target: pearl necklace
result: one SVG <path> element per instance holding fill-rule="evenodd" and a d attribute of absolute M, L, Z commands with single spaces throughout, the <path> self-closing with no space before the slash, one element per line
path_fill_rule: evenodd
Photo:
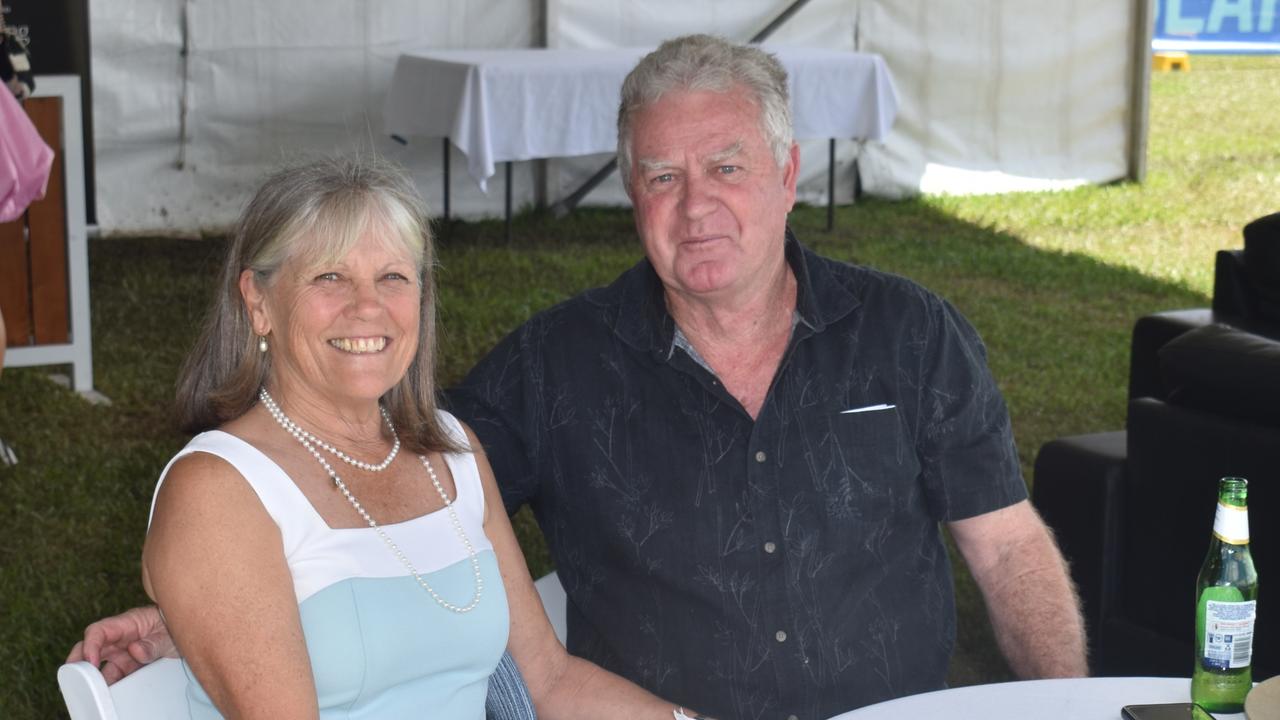
<path fill-rule="evenodd" d="M 259 397 L 265 407 L 279 425 L 293 436 L 319 462 L 336 486 L 356 511 L 378 535 L 391 551 L 410 572 L 417 582 L 441 607 L 459 614 L 470 612 L 479 604 L 483 590 L 483 582 L 478 561 L 474 547 L 465 533 L 452 502 L 445 492 L 429 459 L 424 455 L 418 456 L 443 502 L 455 532 L 468 553 L 475 581 L 474 596 L 466 606 L 460 606 L 446 601 L 431 587 L 405 554 L 375 521 L 353 495 L 331 465 L 316 449 L 312 441 L 320 442 L 315 436 L 301 428 L 283 413 L 265 388 L 260 388 Z M 400 444 L 386 410 L 382 409 L 383 416 L 396 439 L 393 451 L 378 470 L 385 468 L 392 460 Z M 330 452 L 355 464 L 342 453 L 328 446 L 321 444 Z"/>
<path fill-rule="evenodd" d="M 360 469 L 375 473 L 380 472 L 390 465 L 400 450 L 401 443 L 386 407 L 378 406 L 384 421 L 394 440 L 393 446 L 388 455 L 382 462 L 377 464 L 367 463 L 353 458 L 342 451 L 299 426 L 281 412 L 270 396 L 262 389 L 259 397 L 272 415 L 282 427 L 301 442 L 310 442 L 349 464 Z"/>

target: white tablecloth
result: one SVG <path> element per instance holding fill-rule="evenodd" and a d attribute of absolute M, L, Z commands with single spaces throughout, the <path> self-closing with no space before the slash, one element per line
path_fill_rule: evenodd
<path fill-rule="evenodd" d="M 616 116 L 622 79 L 649 48 L 626 48 L 605 50 L 495 49 L 409 52 L 399 56 L 383 111 L 387 133 L 400 136 L 448 137 L 468 158 L 468 171 L 483 189 L 499 162 L 614 152 L 616 148 Z M 899 107 L 896 91 L 884 61 L 878 55 L 826 49 L 771 48 L 789 73 L 796 139 L 825 138 L 880 139 L 886 135 Z"/>
<path fill-rule="evenodd" d="M 934 720 L 942 718 L 949 720 L 1120 720 L 1122 706 L 1135 704 L 1180 703 L 1190 702 L 1190 680 L 1185 678 L 1108 678 L 1040 680 L 961 687 L 896 699 L 839 715 L 831 720 Z M 1218 720 L 1244 720 L 1244 715 L 1216 713 Z"/>

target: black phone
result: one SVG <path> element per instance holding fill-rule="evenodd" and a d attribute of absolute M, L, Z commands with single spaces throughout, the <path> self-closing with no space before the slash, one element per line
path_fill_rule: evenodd
<path fill-rule="evenodd" d="M 1166 704 L 1148 704 L 1123 706 L 1122 711 L 1122 717 L 1126 720 L 1215 720 L 1213 715 L 1194 703 L 1168 703 Z"/>

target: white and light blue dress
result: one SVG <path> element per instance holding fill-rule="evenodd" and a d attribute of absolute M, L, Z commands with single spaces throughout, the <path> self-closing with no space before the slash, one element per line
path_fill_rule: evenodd
<path fill-rule="evenodd" d="M 223 458 L 240 472 L 279 527 L 285 555 L 292 577 L 323 718 L 400 718 L 404 717 L 483 718 L 489 677 L 506 648 L 509 625 L 508 606 L 492 545 L 483 532 L 484 498 L 475 456 L 468 452 L 444 455 L 456 485 L 455 511 L 476 552 L 485 586 L 480 604 L 462 615 L 442 608 L 424 590 L 371 527 L 331 529 L 291 479 L 269 458 L 238 437 L 217 430 L 196 435 L 164 469 L 156 493 L 175 460 L 193 452 L 205 452 Z M 467 605 L 476 591 L 470 559 L 443 508 L 427 515 L 382 527 L 442 598 L 457 605 Z M 187 693 L 192 719 L 221 717 L 184 662 L 189 681 Z M 438 413 L 444 428 L 464 447 L 469 444 L 461 425 L 451 414 Z M 424 471 L 423 492 L 435 494 Z"/>

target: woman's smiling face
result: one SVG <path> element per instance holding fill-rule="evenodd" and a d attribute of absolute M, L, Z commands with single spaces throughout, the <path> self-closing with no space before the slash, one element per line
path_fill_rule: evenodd
<path fill-rule="evenodd" d="M 267 335 L 272 362 L 271 379 L 287 395 L 307 394 L 315 401 L 327 400 L 329 405 L 378 399 L 404 376 L 418 348 L 422 292 L 416 265 L 406 247 L 376 225 L 364 231 L 346 255 L 334 261 L 317 262 L 302 250 L 284 262 L 265 289 L 258 286 L 251 269 L 242 274 L 241 285 L 255 333 Z"/>

